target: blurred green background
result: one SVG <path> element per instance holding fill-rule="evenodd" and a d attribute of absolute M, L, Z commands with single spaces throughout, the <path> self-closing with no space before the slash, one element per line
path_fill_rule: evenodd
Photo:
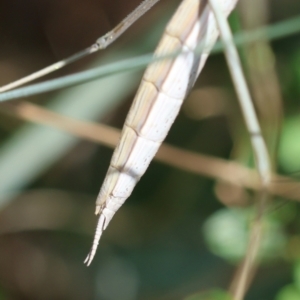
<path fill-rule="evenodd" d="M 237 266 L 245 254 L 249 230 L 254 217 L 253 205 L 255 193 L 238 186 L 200 176 L 154 161 L 124 206 L 120 209 L 103 235 L 95 260 L 89 268 L 82 263 L 90 248 L 95 226 L 94 203 L 110 161 L 112 149 L 79 138 L 54 128 L 25 122 L 11 112 L 8 104 L 2 103 L 0 110 L 0 299 L 100 299 L 109 300 L 154 299 L 221 300 L 230 299 L 226 293 L 232 281 Z M 35 0 L 21 1 L 0 0 L 0 85 L 6 84 L 87 47 L 115 25 L 140 3 L 136 0 L 42 1 Z M 300 84 L 300 32 L 273 40 L 265 39 L 239 47 L 242 62 L 273 161 L 274 168 L 281 174 L 296 178 L 300 167 L 300 112 L 299 108 Z M 166 140 L 170 144 L 188 150 L 234 161 L 253 168 L 253 159 L 249 141 L 223 54 L 217 53 L 210 57 Z M 300 299 L 300 236 L 299 205 L 288 198 L 274 197 L 264 219 L 264 235 L 254 279 L 245 300 L 289 300 Z M 73 87 L 31 97 L 26 100 L 74 118 L 121 128 L 144 70 L 122 73 Z M 154 51 L 163 30 L 180 1 L 161 1 L 114 44 L 102 53 L 87 58 L 47 77 L 52 78 Z M 299 17 L 300 2 L 295 0 L 242 1 L 229 20 L 234 32 L 261 28 Z"/>

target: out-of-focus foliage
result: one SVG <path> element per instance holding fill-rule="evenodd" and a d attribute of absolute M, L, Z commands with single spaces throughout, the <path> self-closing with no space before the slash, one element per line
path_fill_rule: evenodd
<path fill-rule="evenodd" d="M 294 265 L 294 282 L 285 286 L 279 291 L 277 295 L 276 300 L 294 300 L 299 299 L 300 295 L 300 266 L 299 262 L 296 262 Z"/>
<path fill-rule="evenodd" d="M 295 300 L 299 299 L 300 295 L 300 291 L 296 286 L 291 284 L 286 286 L 280 290 L 276 298 L 276 300 Z"/>
<path fill-rule="evenodd" d="M 299 130 L 300 122 L 300 118 L 299 113 L 295 115 L 290 117 L 283 123 L 281 135 L 281 139 L 279 156 L 279 160 L 280 164 L 285 171 L 291 173 L 297 172 L 300 168 L 300 160 L 299 156 L 300 148 L 300 134 Z"/>
<path fill-rule="evenodd" d="M 238 262 L 245 256 L 248 243 L 249 243 L 249 230 L 253 221 L 254 215 L 253 210 L 245 209 L 230 209 L 226 208 L 217 211 L 207 219 L 203 227 L 205 239 L 212 252 L 220 256 L 229 261 Z M 282 255 L 287 239 L 282 226 L 280 222 L 268 215 L 264 220 L 263 226 L 266 234 L 262 242 L 259 255 L 261 261 L 266 261 L 280 257 Z"/>
<path fill-rule="evenodd" d="M 226 292 L 219 289 L 214 289 L 216 290 L 211 290 L 210 292 L 198 293 L 190 296 L 184 299 L 185 300 L 232 300 L 232 297 Z"/>

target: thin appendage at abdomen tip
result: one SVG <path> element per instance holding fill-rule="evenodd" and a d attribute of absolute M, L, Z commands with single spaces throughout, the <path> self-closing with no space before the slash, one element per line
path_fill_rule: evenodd
<path fill-rule="evenodd" d="M 102 206 L 96 205 L 95 211 L 95 215 L 98 215 L 100 213 L 101 207 Z"/>
<path fill-rule="evenodd" d="M 84 264 L 86 264 L 86 266 L 90 266 L 91 263 L 93 259 L 94 255 L 91 254 L 93 253 L 89 253 L 85 260 L 84 259 Z"/>
<path fill-rule="evenodd" d="M 90 265 L 96 253 L 99 243 L 100 239 L 105 228 L 106 223 L 107 219 L 103 212 L 101 213 L 97 224 L 95 233 L 91 249 L 89 253 L 84 261 L 84 263 L 88 266 Z M 101 206 L 96 206 L 99 207 Z"/>

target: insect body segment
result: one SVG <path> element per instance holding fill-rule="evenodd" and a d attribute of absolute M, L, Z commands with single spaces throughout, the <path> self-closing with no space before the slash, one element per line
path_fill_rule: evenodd
<path fill-rule="evenodd" d="M 183 101 L 199 74 L 218 35 L 216 22 L 207 1 L 195 0 L 183 0 L 175 14 L 169 23 L 155 53 L 157 57 L 178 51 L 180 53 L 177 57 L 155 62 L 147 68 L 124 125 L 120 141 L 113 155 L 111 163 L 96 201 L 96 213 L 100 215 L 91 251 L 85 261 L 89 265 L 95 255 L 98 243 L 103 231 L 107 226 L 114 214 L 130 195 L 138 181 L 145 172 L 167 134 L 179 111 Z M 231 12 L 238 0 L 225 0 L 220 2 L 226 16 Z M 201 55 L 193 53 L 199 43 L 202 47 Z"/>

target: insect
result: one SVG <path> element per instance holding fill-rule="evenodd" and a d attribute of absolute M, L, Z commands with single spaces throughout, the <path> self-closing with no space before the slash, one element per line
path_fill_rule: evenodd
<path fill-rule="evenodd" d="M 184 0 L 169 23 L 154 55 L 160 56 L 177 51 L 183 52 L 175 58 L 153 63 L 147 68 L 124 125 L 121 138 L 115 150 L 107 173 L 96 201 L 96 213 L 99 217 L 92 248 L 85 261 L 87 265 L 91 263 L 95 254 L 101 236 L 115 213 L 130 195 L 135 186 L 148 167 L 150 163 L 167 134 L 179 111 L 184 99 L 198 76 L 218 35 L 217 25 L 207 1 L 189 0 Z M 235 5 L 237 1 L 221 1 L 225 16 L 229 14 Z M 196 55 L 194 51 L 199 43 L 203 46 L 201 55 Z"/>

